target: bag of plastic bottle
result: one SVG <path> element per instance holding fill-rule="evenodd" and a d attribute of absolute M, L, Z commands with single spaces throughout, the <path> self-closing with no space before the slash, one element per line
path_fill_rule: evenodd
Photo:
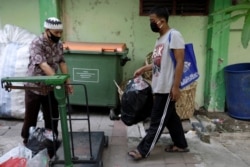
<path fill-rule="evenodd" d="M 145 80 L 140 75 L 139 77 L 129 80 L 122 95 L 121 100 L 121 120 L 128 126 L 130 126 L 139 122 L 143 121 L 148 117 L 150 116 L 153 104 L 153 97 L 151 85 Z"/>
<path fill-rule="evenodd" d="M 57 139 L 55 135 L 53 138 L 53 133 L 51 130 L 43 128 L 37 127 L 31 127 L 30 130 L 29 138 L 26 147 L 29 148 L 32 152 L 33 157 L 35 155 L 40 151 L 46 148 L 48 151 L 49 156 L 52 157 L 54 154 L 57 148 L 59 147 L 60 143 Z"/>

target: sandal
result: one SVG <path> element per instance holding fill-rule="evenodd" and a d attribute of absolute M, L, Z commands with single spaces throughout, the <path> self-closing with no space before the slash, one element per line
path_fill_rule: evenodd
<path fill-rule="evenodd" d="M 173 145 L 170 145 L 168 146 L 164 149 L 166 153 L 167 152 L 173 152 L 171 153 L 176 152 L 189 152 L 189 149 L 187 148 L 179 148 Z"/>
<path fill-rule="evenodd" d="M 174 144 L 169 144 L 171 145 L 167 145 L 165 148 L 165 150 L 168 149 L 172 149 L 174 146 Z"/>
<path fill-rule="evenodd" d="M 129 151 L 128 154 L 133 160 L 139 160 L 143 159 L 142 155 L 140 153 L 136 148 L 135 150 Z"/>

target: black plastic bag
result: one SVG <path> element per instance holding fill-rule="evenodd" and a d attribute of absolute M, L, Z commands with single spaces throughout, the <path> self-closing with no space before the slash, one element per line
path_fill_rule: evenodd
<path fill-rule="evenodd" d="M 121 99 L 121 119 L 124 123 L 125 125 L 130 126 L 139 122 L 143 121 L 150 116 L 153 104 L 153 98 L 151 85 L 147 82 L 140 76 L 139 77 L 129 80 L 127 84 Z"/>
<path fill-rule="evenodd" d="M 51 130 L 43 128 L 36 127 L 31 127 L 30 130 L 29 138 L 26 147 L 29 148 L 32 152 L 33 157 L 35 155 L 40 151 L 46 148 L 47 148 L 48 152 L 48 156 L 49 154 L 50 158 L 53 157 L 54 154 L 57 148 L 59 147 L 60 143 L 57 139 Z M 52 136 L 54 135 L 54 137 Z"/>

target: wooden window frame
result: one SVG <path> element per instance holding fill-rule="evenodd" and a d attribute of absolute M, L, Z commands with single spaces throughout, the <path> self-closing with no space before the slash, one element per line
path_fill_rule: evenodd
<path fill-rule="evenodd" d="M 209 6 L 210 0 L 202 0 L 205 1 L 203 5 L 205 5 L 201 10 L 202 12 L 193 11 L 187 12 L 189 11 L 182 12 L 178 11 L 178 6 L 179 2 L 177 1 L 184 1 L 182 2 L 186 5 L 187 3 L 194 4 L 196 3 L 194 2 L 198 0 L 140 0 L 140 11 L 139 15 L 142 16 L 148 16 L 149 8 L 151 8 L 156 5 L 165 6 L 168 8 L 170 15 L 190 16 L 207 16 L 209 12 Z M 180 6 L 179 7 L 180 9 Z M 197 8 L 198 10 L 198 7 Z"/>

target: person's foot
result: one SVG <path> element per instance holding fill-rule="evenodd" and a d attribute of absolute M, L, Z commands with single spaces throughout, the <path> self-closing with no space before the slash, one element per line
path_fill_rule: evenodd
<path fill-rule="evenodd" d="M 137 149 L 131 151 L 129 151 L 128 154 L 133 160 L 139 160 L 143 159 L 143 157 Z"/>
<path fill-rule="evenodd" d="M 165 149 L 164 148 L 165 152 L 189 152 L 189 149 L 187 148 L 180 148 L 176 146 L 172 145 L 167 146 Z"/>

